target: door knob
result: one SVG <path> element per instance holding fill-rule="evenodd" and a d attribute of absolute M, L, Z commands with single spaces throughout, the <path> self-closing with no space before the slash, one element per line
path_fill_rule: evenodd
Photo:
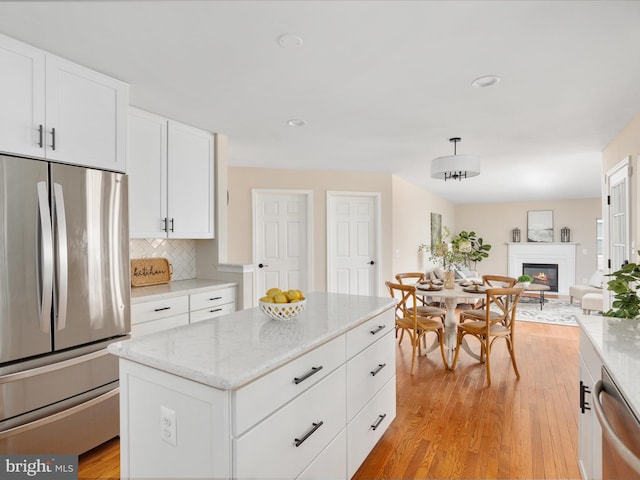
<path fill-rule="evenodd" d="M 259 264 L 258 265 L 259 268 L 267 267 L 269 266 L 261 263 Z"/>
<path fill-rule="evenodd" d="M 369 262 L 367 262 L 371 265 L 374 265 L 376 263 L 372 260 Z"/>

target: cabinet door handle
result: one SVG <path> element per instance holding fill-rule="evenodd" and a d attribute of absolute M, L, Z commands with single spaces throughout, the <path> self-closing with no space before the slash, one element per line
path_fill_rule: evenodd
<path fill-rule="evenodd" d="M 163 220 L 163 230 L 164 232 L 168 232 L 168 220 L 166 216 Z"/>
<path fill-rule="evenodd" d="M 386 365 L 386 363 L 384 364 L 378 364 L 378 367 L 374 370 L 370 372 L 372 376 L 376 376 Z"/>
<path fill-rule="evenodd" d="M 154 309 L 155 312 L 163 311 L 171 309 L 171 307 L 170 307 L 166 306 L 168 307 L 163 307 Z"/>
<path fill-rule="evenodd" d="M 374 335 L 378 333 L 385 328 L 385 325 L 379 325 L 378 327 L 373 330 L 370 331 L 371 334 Z"/>
<path fill-rule="evenodd" d="M 592 410 L 589 404 L 586 399 L 586 394 L 590 394 L 591 393 L 587 385 L 585 385 L 581 380 L 580 383 L 580 405 L 581 413 L 585 414 L 584 413 L 588 410 Z"/>
<path fill-rule="evenodd" d="M 379 415 L 377 421 L 372 425 L 371 426 L 372 430 L 374 430 L 374 431 L 379 427 L 382 422 L 386 417 L 387 414 L 381 414 L 383 415 Z"/>
<path fill-rule="evenodd" d="M 43 134 L 44 134 L 43 130 L 43 126 L 41 123 L 39 126 L 38 132 L 39 130 L 39 140 L 38 142 L 39 148 L 43 148 Z"/>
<path fill-rule="evenodd" d="M 171 232 L 174 232 L 174 218 L 171 218 L 171 222 L 170 220 L 171 226 Z"/>
<path fill-rule="evenodd" d="M 52 139 L 52 143 L 51 147 L 55 152 L 56 148 L 56 133 L 55 128 L 53 128 L 51 129 Z"/>
<path fill-rule="evenodd" d="M 294 439 L 295 443 L 295 446 L 298 447 L 305 441 L 317 430 L 323 425 L 323 421 L 321 421 L 316 423 L 312 423 L 312 428 L 308 431 L 300 438 L 296 438 Z"/>
<path fill-rule="evenodd" d="M 213 301 L 222 299 L 222 297 L 212 297 L 214 298 L 210 298 L 209 301 Z"/>
<path fill-rule="evenodd" d="M 294 384 L 298 384 L 302 382 L 321 370 L 324 369 L 322 365 L 318 367 L 312 367 L 312 369 L 301 377 L 295 377 L 294 380 Z"/>
<path fill-rule="evenodd" d="M 210 310 L 210 313 L 214 313 L 217 312 L 222 311 L 222 308 L 218 308 L 216 309 Z"/>

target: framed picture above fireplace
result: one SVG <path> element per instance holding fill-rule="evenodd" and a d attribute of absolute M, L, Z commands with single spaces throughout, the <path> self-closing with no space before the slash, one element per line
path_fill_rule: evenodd
<path fill-rule="evenodd" d="M 536 210 L 534 211 L 528 211 L 528 220 L 527 241 L 532 242 L 553 242 L 553 210 Z"/>

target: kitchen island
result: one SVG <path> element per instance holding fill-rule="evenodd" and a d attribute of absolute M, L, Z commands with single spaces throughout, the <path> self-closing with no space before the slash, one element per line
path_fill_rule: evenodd
<path fill-rule="evenodd" d="M 581 329 L 580 336 L 580 393 L 579 436 L 579 464 L 582 478 L 603 478 L 602 428 L 594 412 L 594 401 L 593 394 L 595 385 L 602 375 L 602 367 L 606 368 L 610 376 L 622 395 L 636 419 L 640 419 L 640 383 L 638 377 L 640 370 L 640 321 L 636 319 L 623 319 L 593 315 L 578 315 L 576 318 Z"/>
<path fill-rule="evenodd" d="M 257 307 L 213 319 L 113 344 L 108 351 L 120 357 L 121 478 L 350 478 L 395 417 L 395 396 L 394 299 L 323 293 L 312 293 L 308 295 L 306 309 L 297 319 L 286 321 L 271 320 Z"/>

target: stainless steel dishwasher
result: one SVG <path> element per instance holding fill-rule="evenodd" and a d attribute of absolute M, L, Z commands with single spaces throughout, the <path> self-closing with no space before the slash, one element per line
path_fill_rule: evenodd
<path fill-rule="evenodd" d="M 606 368 L 602 366 L 601 379 L 594 386 L 593 402 L 596 415 L 602 428 L 602 479 L 640 479 L 640 423 L 618 389 Z"/>

